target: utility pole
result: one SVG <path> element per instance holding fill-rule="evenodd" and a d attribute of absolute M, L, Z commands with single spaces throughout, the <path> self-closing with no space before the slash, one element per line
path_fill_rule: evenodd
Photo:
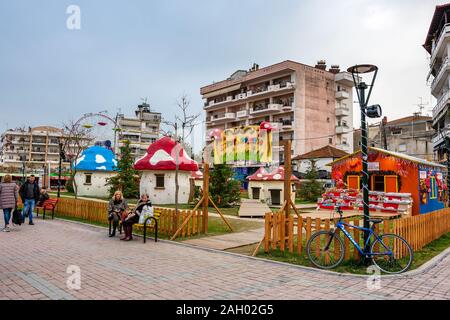
<path fill-rule="evenodd" d="M 381 122 L 381 131 L 383 144 L 383 148 L 386 150 L 388 150 L 387 142 L 386 127 L 387 121 L 387 117 L 384 117 Z"/>

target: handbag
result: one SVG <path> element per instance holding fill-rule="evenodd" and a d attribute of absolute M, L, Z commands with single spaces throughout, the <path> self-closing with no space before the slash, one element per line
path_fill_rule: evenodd
<path fill-rule="evenodd" d="M 17 225 L 21 225 L 23 222 L 22 211 L 16 207 L 13 212 L 12 222 Z"/>

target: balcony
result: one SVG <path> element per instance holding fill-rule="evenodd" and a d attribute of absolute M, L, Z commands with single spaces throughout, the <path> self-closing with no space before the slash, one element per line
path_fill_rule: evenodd
<path fill-rule="evenodd" d="M 336 134 L 343 134 L 348 132 L 349 128 L 347 125 L 343 124 L 339 125 L 337 125 L 336 128 Z"/>
<path fill-rule="evenodd" d="M 345 99 L 349 99 L 350 97 L 349 93 L 343 90 L 341 90 L 336 92 L 336 100 L 340 101 Z"/>
<path fill-rule="evenodd" d="M 268 104 L 266 105 L 258 105 L 250 109 L 250 115 L 254 115 L 259 114 L 270 112 L 278 112 L 281 110 L 282 106 L 281 104 Z"/>
<path fill-rule="evenodd" d="M 438 133 L 432 138 L 432 142 L 434 147 L 435 148 L 441 144 L 445 142 L 445 137 L 450 136 L 450 127 L 448 124 L 448 126 L 442 129 L 441 129 L 440 133 Z"/>
<path fill-rule="evenodd" d="M 441 84 L 445 83 L 445 80 L 449 77 L 445 76 L 448 75 L 448 70 L 450 65 L 449 63 L 448 56 L 442 63 L 442 64 L 437 73 L 436 76 L 431 85 L 431 90 L 433 95 L 436 95 L 439 91 L 441 87 Z"/>
<path fill-rule="evenodd" d="M 350 109 L 346 107 L 337 107 L 335 111 L 336 117 L 342 117 L 349 116 L 350 114 Z"/>
<path fill-rule="evenodd" d="M 347 150 L 351 147 L 350 146 L 348 143 L 344 142 L 345 143 L 336 144 L 336 148 L 344 151 L 349 151 Z"/>
<path fill-rule="evenodd" d="M 282 122 L 282 130 L 285 131 L 292 130 L 293 128 L 293 122 L 289 120 L 286 120 Z"/>
<path fill-rule="evenodd" d="M 440 34 L 437 38 L 438 39 L 435 43 L 432 49 L 431 59 L 430 61 L 433 66 L 434 62 L 438 56 L 441 56 L 446 49 L 446 46 L 444 45 L 443 44 L 445 40 L 449 35 L 450 37 L 450 24 L 445 24 Z"/>
<path fill-rule="evenodd" d="M 223 113 L 225 114 L 214 115 L 210 117 L 211 122 L 219 122 L 231 120 L 235 120 L 236 118 L 236 114 L 234 113 Z"/>
<path fill-rule="evenodd" d="M 445 108 L 450 101 L 450 91 L 448 91 L 442 95 L 437 102 L 436 106 L 433 108 L 432 115 L 434 120 L 437 121 L 439 117 L 438 116 Z"/>
<path fill-rule="evenodd" d="M 282 106 L 282 111 L 287 111 L 285 112 L 292 111 L 294 110 L 294 106 L 292 103 L 291 105 L 287 104 Z"/>
<path fill-rule="evenodd" d="M 353 77 L 350 73 L 346 72 L 341 72 L 335 75 L 335 82 L 343 85 L 349 87 L 353 87 L 354 85 Z"/>
<path fill-rule="evenodd" d="M 238 111 L 236 114 L 237 119 L 238 118 L 245 117 L 248 115 L 248 110 L 240 110 L 242 111 Z"/>

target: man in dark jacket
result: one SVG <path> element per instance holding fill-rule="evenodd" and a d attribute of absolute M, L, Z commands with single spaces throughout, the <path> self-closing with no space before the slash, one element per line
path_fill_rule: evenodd
<path fill-rule="evenodd" d="M 24 205 L 23 212 L 23 220 L 25 220 L 26 214 L 29 213 L 29 224 L 34 226 L 33 219 L 33 213 L 35 206 L 39 199 L 40 193 L 39 186 L 35 180 L 35 176 L 31 175 L 25 183 L 21 187 L 19 193 L 21 198 Z"/>

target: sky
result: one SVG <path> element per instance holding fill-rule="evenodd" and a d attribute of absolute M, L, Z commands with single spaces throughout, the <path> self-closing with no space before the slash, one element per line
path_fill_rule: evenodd
<path fill-rule="evenodd" d="M 110 0 L 42 0 L 38 1 L 0 0 L 0 132 L 13 127 L 47 125 L 60 126 L 65 122 L 78 119 L 85 113 L 107 110 L 110 116 L 120 112 L 131 115 L 142 98 L 146 98 L 154 110 L 162 113 L 164 119 L 172 121 L 177 110 L 176 103 L 184 93 L 189 97 L 191 114 L 201 113 L 203 104 L 199 91 L 202 86 L 225 79 L 237 69 L 249 69 L 254 62 L 262 67 L 289 59 L 311 65 L 324 58 L 328 65 L 339 64 L 343 70 L 354 64 L 369 63 L 379 66 L 379 73 L 370 102 L 380 104 L 389 120 L 409 115 L 419 110 L 420 96 L 425 104 L 424 113 L 431 114 L 435 101 L 426 82 L 428 71 L 428 55 L 422 46 L 436 5 L 445 2 L 430 0 L 271 0 L 173 0 L 161 1 L 139 0 L 128 1 Z M 80 7 L 80 28 L 73 30 L 66 26 L 71 14 L 66 11 L 71 4 Z M 202 132 L 200 124 L 194 134 L 194 150 L 201 148 Z M 359 127 L 358 108 L 355 104 L 355 127 Z"/>

